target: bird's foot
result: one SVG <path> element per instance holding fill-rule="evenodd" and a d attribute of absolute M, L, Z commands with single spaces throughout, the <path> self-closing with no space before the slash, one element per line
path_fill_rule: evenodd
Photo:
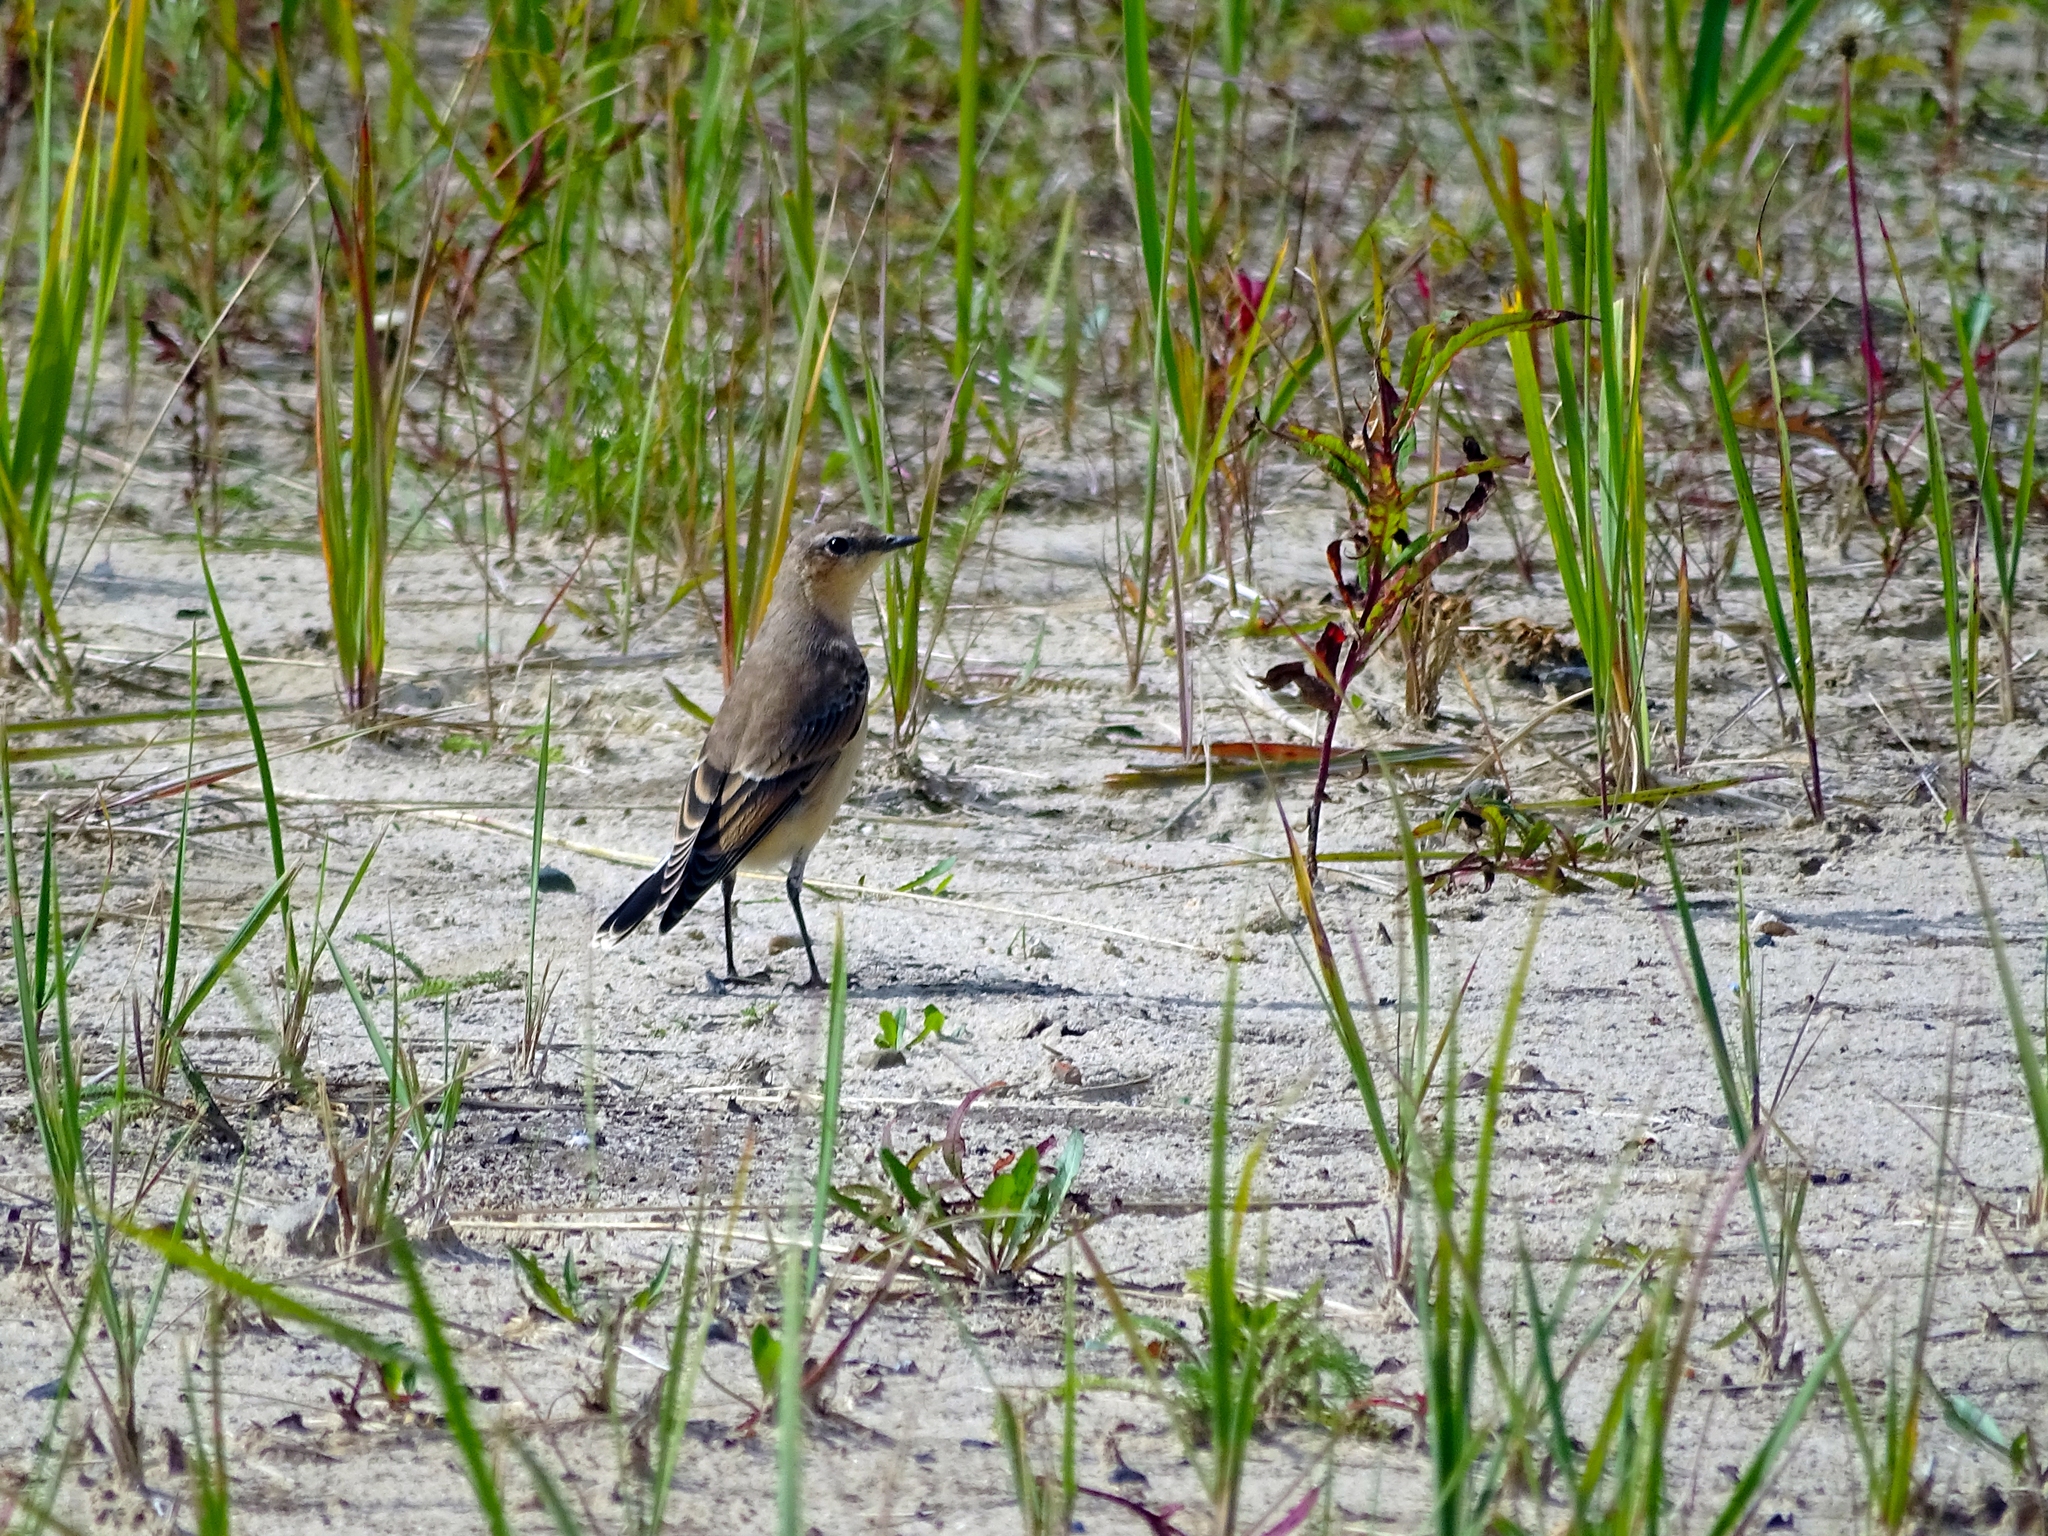
<path fill-rule="evenodd" d="M 769 980 L 769 972 L 764 970 L 748 973 L 729 972 L 722 977 L 708 968 L 705 974 L 708 988 L 714 996 L 733 988 L 758 985 Z"/>
<path fill-rule="evenodd" d="M 804 992 L 815 992 L 827 990 L 830 983 L 814 969 L 809 978 L 792 984 L 796 990 Z"/>

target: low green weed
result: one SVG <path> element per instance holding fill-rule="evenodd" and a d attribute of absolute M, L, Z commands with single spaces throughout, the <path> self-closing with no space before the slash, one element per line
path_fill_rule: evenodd
<path fill-rule="evenodd" d="M 1055 1137 L 997 1157 L 985 1178 L 970 1177 L 962 1128 L 972 1105 L 996 1084 L 971 1091 L 952 1112 L 944 1135 L 903 1158 L 886 1146 L 877 1150 L 884 1181 L 833 1185 L 831 1205 L 855 1219 L 870 1235 L 856 1251 L 856 1258 L 876 1265 L 901 1255 L 920 1268 L 984 1286 L 1013 1288 L 1020 1284 L 1039 1258 L 1073 1228 L 1075 1217 L 1066 1204 L 1083 1156 L 1083 1135 L 1071 1131 L 1054 1158 Z"/>
<path fill-rule="evenodd" d="M 1140 1332 L 1159 1345 L 1156 1358 L 1172 1373 L 1174 1403 L 1189 1436 L 1199 1444 L 1209 1440 L 1213 1418 L 1211 1399 L 1219 1356 L 1228 1355 L 1242 1373 L 1251 1433 L 1258 1436 L 1288 1425 L 1313 1424 L 1337 1434 L 1356 1434 L 1370 1426 L 1363 1406 L 1373 1389 L 1372 1369 L 1322 1320 L 1322 1282 L 1290 1296 L 1240 1294 L 1227 1312 L 1238 1337 L 1218 1345 L 1206 1271 L 1191 1273 L 1190 1288 L 1201 1301 L 1198 1333 L 1192 1337 L 1166 1319 L 1138 1316 Z"/>
<path fill-rule="evenodd" d="M 909 1008 L 899 1011 L 883 1010 L 879 1013 L 878 1028 L 872 1044 L 880 1051 L 901 1057 L 928 1039 L 941 1038 L 948 1017 L 936 1004 L 925 1004 L 920 1021 L 914 1023 Z"/>
<path fill-rule="evenodd" d="M 592 1412 L 611 1413 L 617 1404 L 617 1375 L 626 1339 L 636 1333 L 663 1296 L 674 1255 L 672 1250 L 666 1254 L 647 1283 L 630 1292 L 601 1291 L 582 1278 L 570 1250 L 565 1249 L 558 1280 L 548 1274 L 534 1255 L 516 1247 L 510 1253 L 521 1290 L 532 1309 L 600 1336 L 600 1362 L 596 1386 L 585 1398 Z"/>

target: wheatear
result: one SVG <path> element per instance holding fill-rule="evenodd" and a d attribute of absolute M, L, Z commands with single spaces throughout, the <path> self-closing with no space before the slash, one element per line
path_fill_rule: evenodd
<path fill-rule="evenodd" d="M 736 871 L 787 865 L 786 888 L 810 966 L 810 985 L 823 985 L 800 900 L 805 863 L 850 789 L 864 746 L 869 674 L 851 628 L 852 608 L 866 580 L 889 552 L 917 543 L 917 535 L 889 535 L 863 521 L 837 521 L 794 532 L 769 606 L 714 720 L 684 795 L 671 856 L 599 925 L 599 940 L 622 939 L 659 908 L 659 932 L 666 933 L 714 886 L 722 886 L 727 979 L 739 980 L 733 955 L 732 906 Z"/>

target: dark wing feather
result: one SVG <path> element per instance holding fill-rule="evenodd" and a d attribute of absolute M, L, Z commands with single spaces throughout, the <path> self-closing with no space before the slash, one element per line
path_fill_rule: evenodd
<path fill-rule="evenodd" d="M 656 911 L 664 899 L 665 868 L 657 868 L 598 926 L 597 935 L 600 940 L 618 940 L 629 934 Z"/>
<path fill-rule="evenodd" d="M 678 830 L 678 841 L 663 872 L 667 880 L 659 932 L 667 933 L 704 895 L 730 877 L 751 850 L 766 836 L 831 763 L 827 760 L 766 781 L 722 774 L 702 763 L 694 774 Z M 712 775 L 720 781 L 717 793 L 699 798 L 699 787 Z"/>

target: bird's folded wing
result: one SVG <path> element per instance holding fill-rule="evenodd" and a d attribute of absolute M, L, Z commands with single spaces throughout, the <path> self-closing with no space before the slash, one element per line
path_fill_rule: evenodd
<path fill-rule="evenodd" d="M 867 693 L 865 666 L 835 678 L 813 675 L 812 684 L 780 708 L 752 712 L 729 737 L 715 730 L 685 790 L 674 848 L 664 872 L 665 905 L 679 913 L 725 878 L 803 797 L 855 738 L 863 724 Z"/>

